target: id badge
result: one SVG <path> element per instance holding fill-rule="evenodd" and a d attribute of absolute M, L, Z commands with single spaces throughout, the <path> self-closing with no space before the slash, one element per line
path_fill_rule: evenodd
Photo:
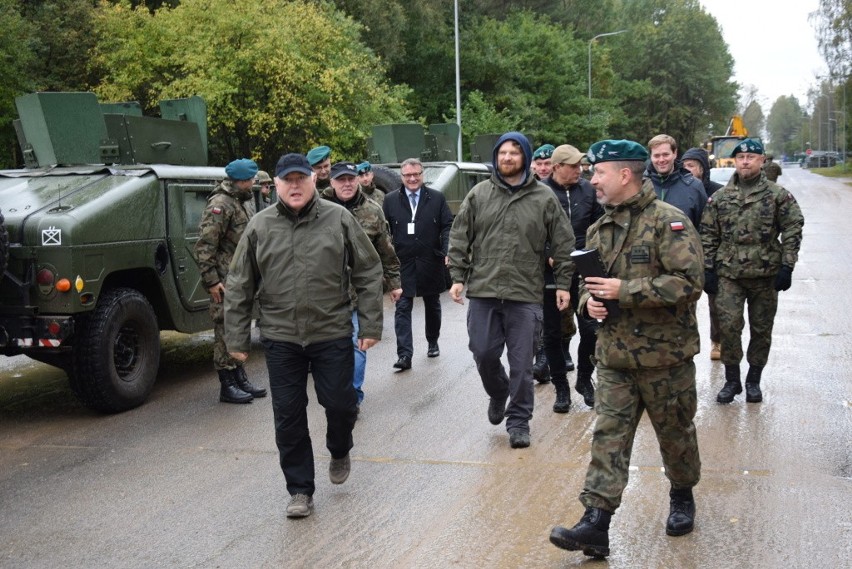
<path fill-rule="evenodd" d="M 415 226 L 414 222 L 411 222 L 407 224 L 407 234 L 410 235 L 414 235 L 415 233 Z"/>

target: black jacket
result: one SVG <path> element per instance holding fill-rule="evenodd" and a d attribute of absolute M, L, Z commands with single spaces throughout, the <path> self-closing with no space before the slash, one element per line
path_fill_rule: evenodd
<path fill-rule="evenodd" d="M 442 193 L 424 186 L 420 190 L 420 194 L 414 224 L 414 234 L 408 234 L 408 225 L 412 220 L 411 207 L 404 187 L 389 193 L 385 198 L 382 207 L 388 222 L 395 249 L 400 262 L 400 268 L 403 296 L 410 297 L 439 294 L 447 289 L 445 270 L 445 258 L 447 254 L 449 234 L 453 219 L 452 214 Z"/>
<path fill-rule="evenodd" d="M 702 213 L 707 201 L 707 195 L 702 182 L 694 178 L 690 172 L 683 167 L 680 161 L 676 161 L 672 173 L 664 177 L 659 174 L 649 159 L 645 176 L 652 181 L 657 198 L 676 207 L 686 213 L 695 228 L 700 227 Z"/>

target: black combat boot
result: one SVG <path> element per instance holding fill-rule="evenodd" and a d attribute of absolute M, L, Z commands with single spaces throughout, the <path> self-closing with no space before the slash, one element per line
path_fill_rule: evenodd
<path fill-rule="evenodd" d="M 253 400 L 253 396 L 238 387 L 235 380 L 236 370 L 219 369 L 218 374 L 221 385 L 220 394 L 220 402 L 233 403 L 249 403 Z"/>
<path fill-rule="evenodd" d="M 550 535 L 550 542 L 559 547 L 570 551 L 582 550 L 585 555 L 593 557 L 605 557 L 609 555 L 609 544 L 608 531 L 612 514 L 602 509 L 589 507 L 579 522 L 572 529 L 567 529 L 561 526 L 554 527 Z"/>
<path fill-rule="evenodd" d="M 577 392 L 582 395 L 585 404 L 593 409 L 595 400 L 594 391 L 594 387 L 591 380 L 591 373 L 587 373 L 579 372 L 575 386 Z"/>
<path fill-rule="evenodd" d="M 564 374 L 560 377 L 552 376 L 552 380 L 556 393 L 556 398 L 552 408 L 555 413 L 569 413 L 571 403 L 570 396 L 570 389 L 567 379 Z"/>
<path fill-rule="evenodd" d="M 670 536 L 681 536 L 689 533 L 693 531 L 696 507 L 691 488 L 683 489 L 670 489 L 670 513 L 667 520 L 666 527 L 666 533 Z"/>
<path fill-rule="evenodd" d="M 570 349 L 570 338 L 566 340 L 564 338 L 562 341 L 562 348 L 563 354 L 565 361 L 565 366 L 566 372 L 574 371 L 575 365 L 571 357 L 569 347 Z"/>
<path fill-rule="evenodd" d="M 762 393 L 760 387 L 760 383 L 763 366 L 757 366 L 751 365 L 747 373 L 745 385 L 746 395 L 746 402 L 762 402 Z"/>
<path fill-rule="evenodd" d="M 725 371 L 726 383 L 717 395 L 717 402 L 726 404 L 731 403 L 736 395 L 742 392 L 742 386 L 740 378 L 740 368 L 738 363 L 733 365 L 725 365 Z"/>
<path fill-rule="evenodd" d="M 265 388 L 256 387 L 250 382 L 242 365 L 233 370 L 236 384 L 241 390 L 252 395 L 254 398 L 261 398 L 266 396 L 267 392 Z"/>
<path fill-rule="evenodd" d="M 543 348 L 541 346 L 536 353 L 533 369 L 533 376 L 536 381 L 543 384 L 550 382 L 550 371 L 548 361 Z"/>

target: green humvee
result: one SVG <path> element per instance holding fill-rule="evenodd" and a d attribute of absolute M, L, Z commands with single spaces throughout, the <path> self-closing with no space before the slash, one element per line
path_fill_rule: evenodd
<path fill-rule="evenodd" d="M 107 413 L 124 411 L 144 403 L 155 381 L 160 357 L 160 330 L 173 330 L 190 333 L 212 328 L 207 311 L 209 300 L 193 255 L 200 218 L 209 193 L 224 176 L 224 168 L 207 167 L 206 106 L 199 97 L 161 102 L 161 118 L 143 117 L 137 103 L 100 105 L 93 93 L 34 93 L 16 99 L 20 119 L 15 125 L 26 163 L 25 169 L 0 171 L 0 200 L 8 234 L 8 265 L 0 281 L 0 351 L 7 356 L 22 354 L 65 370 L 76 395 L 90 408 Z"/>

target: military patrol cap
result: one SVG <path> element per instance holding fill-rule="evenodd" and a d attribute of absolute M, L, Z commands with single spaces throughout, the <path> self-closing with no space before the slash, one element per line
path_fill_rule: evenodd
<path fill-rule="evenodd" d="M 752 138 L 748 138 L 741 141 L 733 150 L 730 157 L 733 158 L 740 152 L 764 155 L 764 147 L 760 141 Z"/>
<path fill-rule="evenodd" d="M 552 156 L 555 149 L 553 145 L 549 144 L 545 144 L 536 149 L 533 154 L 532 158 L 533 160 L 540 159 L 548 159 Z"/>
<path fill-rule="evenodd" d="M 258 170 L 256 177 L 256 181 L 260 184 L 267 183 L 271 183 L 272 179 L 266 171 Z"/>
<path fill-rule="evenodd" d="M 279 178 L 283 178 L 288 174 L 294 172 L 299 172 L 309 177 L 313 172 L 307 159 L 303 155 L 295 153 L 289 153 L 281 156 L 276 166 L 275 172 L 275 176 Z"/>
<path fill-rule="evenodd" d="M 553 164 L 565 164 L 576 165 L 583 159 L 585 155 L 579 151 L 575 146 L 565 144 L 567 145 L 560 145 L 554 149 L 551 160 Z"/>
<path fill-rule="evenodd" d="M 254 178 L 258 171 L 258 165 L 252 160 L 243 158 L 231 162 L 225 167 L 225 172 L 229 179 L 240 181 L 246 180 Z"/>
<path fill-rule="evenodd" d="M 331 166 L 330 179 L 336 179 L 343 176 L 351 176 L 353 177 L 357 175 L 357 168 L 353 162 L 340 161 Z"/>
<path fill-rule="evenodd" d="M 628 140 L 603 140 L 592 144 L 586 156 L 590 164 L 595 164 L 610 161 L 646 161 L 649 155 L 646 149 L 641 144 Z"/>
<path fill-rule="evenodd" d="M 363 174 L 371 171 L 372 169 L 370 162 L 366 161 L 359 163 L 356 168 L 357 170 L 357 174 Z"/>
<path fill-rule="evenodd" d="M 328 146 L 319 146 L 311 149 L 306 155 L 307 159 L 311 166 L 313 166 L 325 160 L 329 157 L 331 150 Z"/>

